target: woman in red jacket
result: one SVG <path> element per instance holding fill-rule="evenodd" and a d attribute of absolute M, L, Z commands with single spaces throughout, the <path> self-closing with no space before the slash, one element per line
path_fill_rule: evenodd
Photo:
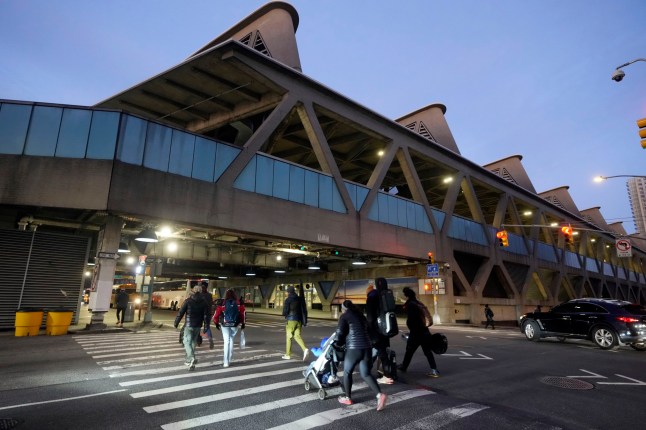
<path fill-rule="evenodd" d="M 223 303 L 217 307 L 213 319 L 217 329 L 222 332 L 223 340 L 223 367 L 229 367 L 233 354 L 233 340 L 238 331 L 238 326 L 244 330 L 246 318 L 244 305 L 240 304 L 234 290 L 230 289 L 226 291 Z"/>

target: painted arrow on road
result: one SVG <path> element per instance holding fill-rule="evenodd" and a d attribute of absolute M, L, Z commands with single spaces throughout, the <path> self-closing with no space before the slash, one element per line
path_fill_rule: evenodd
<path fill-rule="evenodd" d="M 461 354 L 443 354 L 443 356 L 455 356 L 460 358 L 458 359 L 474 359 L 478 360 L 482 359 L 489 360 L 493 360 L 493 358 L 486 356 L 482 354 L 476 354 L 480 357 L 475 357 L 468 353 L 464 351 L 460 351 Z"/>
<path fill-rule="evenodd" d="M 646 382 L 641 381 L 619 374 L 614 375 L 634 382 L 597 382 L 597 384 L 610 385 L 635 385 L 646 386 Z M 579 370 L 588 374 L 589 375 L 584 375 L 566 376 L 569 378 L 575 378 L 579 379 L 583 378 L 602 379 L 609 379 L 602 375 L 583 369 L 579 369 Z"/>

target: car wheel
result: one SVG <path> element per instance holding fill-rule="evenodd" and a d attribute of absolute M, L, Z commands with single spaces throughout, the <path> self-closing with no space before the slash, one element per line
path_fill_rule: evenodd
<path fill-rule="evenodd" d="M 538 325 L 535 321 L 528 321 L 525 325 L 523 331 L 527 339 L 531 341 L 538 341 L 540 338 L 540 329 Z"/>
<path fill-rule="evenodd" d="M 618 342 L 616 334 L 610 329 L 605 327 L 596 328 L 592 334 L 592 339 L 594 343 L 602 349 L 607 350 L 615 348 L 617 346 Z"/>
<path fill-rule="evenodd" d="M 646 351 L 646 343 L 634 343 L 629 345 L 634 349 L 638 351 Z"/>
<path fill-rule="evenodd" d="M 566 338 L 565 336 L 558 336 L 556 337 L 559 342 L 565 342 Z"/>

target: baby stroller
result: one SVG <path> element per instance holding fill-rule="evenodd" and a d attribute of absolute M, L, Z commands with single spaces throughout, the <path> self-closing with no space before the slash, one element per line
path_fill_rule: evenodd
<path fill-rule="evenodd" d="M 311 363 L 303 373 L 304 377 L 304 387 L 306 391 L 310 391 L 314 387 L 318 389 L 318 398 L 322 400 L 326 399 L 326 389 L 340 385 L 341 382 L 337 376 L 338 364 L 343 361 L 344 349 L 334 347 L 333 344 L 336 339 L 336 332 L 328 338 L 324 338 L 321 343 L 321 348 L 313 348 L 312 353 L 319 357 Z"/>

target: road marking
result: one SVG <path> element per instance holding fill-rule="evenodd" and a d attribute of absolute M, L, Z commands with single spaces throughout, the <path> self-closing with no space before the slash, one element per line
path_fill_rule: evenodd
<path fill-rule="evenodd" d="M 305 430 L 329 424 L 337 420 L 360 414 L 369 411 L 374 411 L 376 400 L 365 403 L 356 404 L 346 407 L 329 410 L 301 419 L 278 426 L 274 427 L 268 430 L 289 430 L 294 429 Z M 433 391 L 416 389 L 416 390 L 403 391 L 388 396 L 387 402 L 387 406 L 402 401 L 426 395 L 435 394 Z"/>
<path fill-rule="evenodd" d="M 272 361 L 270 362 L 260 363 L 251 365 L 232 368 L 222 368 L 214 370 L 194 372 L 189 372 L 173 375 L 166 375 L 159 377 L 123 382 L 119 384 L 122 386 L 131 386 L 177 379 L 200 377 L 204 376 L 230 372 L 234 370 L 241 371 L 285 364 L 285 361 Z M 156 369 L 155 373 L 159 375 L 159 371 L 166 371 L 186 369 L 186 366 L 181 366 L 172 368 Z M 129 373 L 122 374 L 110 375 L 110 377 L 132 376 Z M 294 370 L 292 367 L 290 370 Z"/>
<path fill-rule="evenodd" d="M 169 341 L 165 342 L 157 342 L 153 344 L 143 345 L 130 345 L 132 344 L 125 345 L 115 344 L 111 346 L 105 346 L 89 348 L 83 348 L 87 354 L 93 355 L 100 354 L 117 350 L 123 353 L 130 351 L 144 351 L 156 348 L 166 347 L 168 349 L 184 348 L 181 346 L 179 346 L 177 341 Z M 169 348 L 172 344 L 173 348 Z"/>
<path fill-rule="evenodd" d="M 460 406 L 447 409 L 441 411 L 423 418 L 399 427 L 395 430 L 431 429 L 438 429 L 446 427 L 449 424 L 458 420 L 472 415 L 476 413 L 489 408 L 488 406 L 481 405 L 474 403 L 468 403 Z"/>
<path fill-rule="evenodd" d="M 134 393 L 131 394 L 131 397 L 136 398 L 148 397 L 150 396 L 188 390 L 196 388 L 207 387 L 227 383 L 264 377 L 270 377 L 275 375 L 286 374 L 292 372 L 297 372 L 302 373 L 301 369 L 289 368 L 291 369 L 274 370 L 270 372 L 265 372 L 243 375 L 238 375 L 226 378 L 221 378 L 217 380 L 202 381 L 196 383 L 180 385 L 165 388 Z"/>
<path fill-rule="evenodd" d="M 479 360 L 493 360 L 493 358 L 487 356 L 482 354 L 476 354 L 481 357 L 460 357 L 460 359 L 464 359 Z"/>
<path fill-rule="evenodd" d="M 465 336 L 465 337 L 470 338 L 477 338 L 475 337 L 485 340 L 489 338 L 482 336 L 467 336 L 469 335 Z"/>
<path fill-rule="evenodd" d="M 108 371 L 133 368 L 168 363 L 177 363 L 177 357 L 185 357 L 185 352 L 178 352 L 176 353 L 151 356 L 135 357 L 99 362 L 96 364 L 101 365 L 115 363 L 125 363 L 123 364 L 103 367 L 103 370 L 108 370 Z M 262 353 L 267 353 L 267 350 L 261 349 L 251 349 L 247 348 L 236 353 L 240 355 L 244 355 Z M 243 362 L 253 359 L 278 356 L 282 354 L 275 353 L 254 357 L 245 357 L 236 359 L 236 362 Z M 222 364 L 221 361 L 213 362 L 212 363 L 217 365 Z M 222 356 L 222 354 L 218 354 L 215 356 Z M 204 366 L 198 365 L 199 368 Z"/>
<path fill-rule="evenodd" d="M 460 354 L 443 354 L 443 356 L 449 356 L 466 357 L 471 357 L 471 354 L 468 353 L 464 351 L 460 351 Z"/>
<path fill-rule="evenodd" d="M 613 385 L 646 385 L 646 382 L 644 382 L 625 376 L 618 374 L 614 374 L 617 376 L 621 378 L 627 379 L 631 381 L 635 381 L 633 383 L 625 382 L 598 382 L 598 384 Z"/>
<path fill-rule="evenodd" d="M 596 378 L 607 379 L 607 377 L 606 377 L 584 369 L 579 369 L 579 370 L 588 374 L 589 375 L 580 375 L 566 376 L 569 378 L 578 378 L 576 379 L 585 378 Z"/>
<path fill-rule="evenodd" d="M 0 410 L 4 410 L 22 407 L 38 405 L 52 403 L 68 401 L 81 399 L 93 397 L 127 391 L 126 389 L 120 389 L 118 390 L 114 390 L 106 392 L 90 394 L 82 396 L 78 396 L 60 399 L 48 400 L 49 401 L 34 402 L 15 405 L 10 406 L 0 407 Z"/>
<path fill-rule="evenodd" d="M 303 384 L 303 378 L 299 378 L 299 379 L 258 386 L 234 391 L 225 392 L 217 394 L 184 400 L 171 402 L 163 404 L 155 405 L 143 408 L 146 412 L 151 413 L 192 406 L 204 403 L 214 402 L 227 399 L 234 397 L 240 397 L 246 395 L 251 395 L 267 391 Z"/>

